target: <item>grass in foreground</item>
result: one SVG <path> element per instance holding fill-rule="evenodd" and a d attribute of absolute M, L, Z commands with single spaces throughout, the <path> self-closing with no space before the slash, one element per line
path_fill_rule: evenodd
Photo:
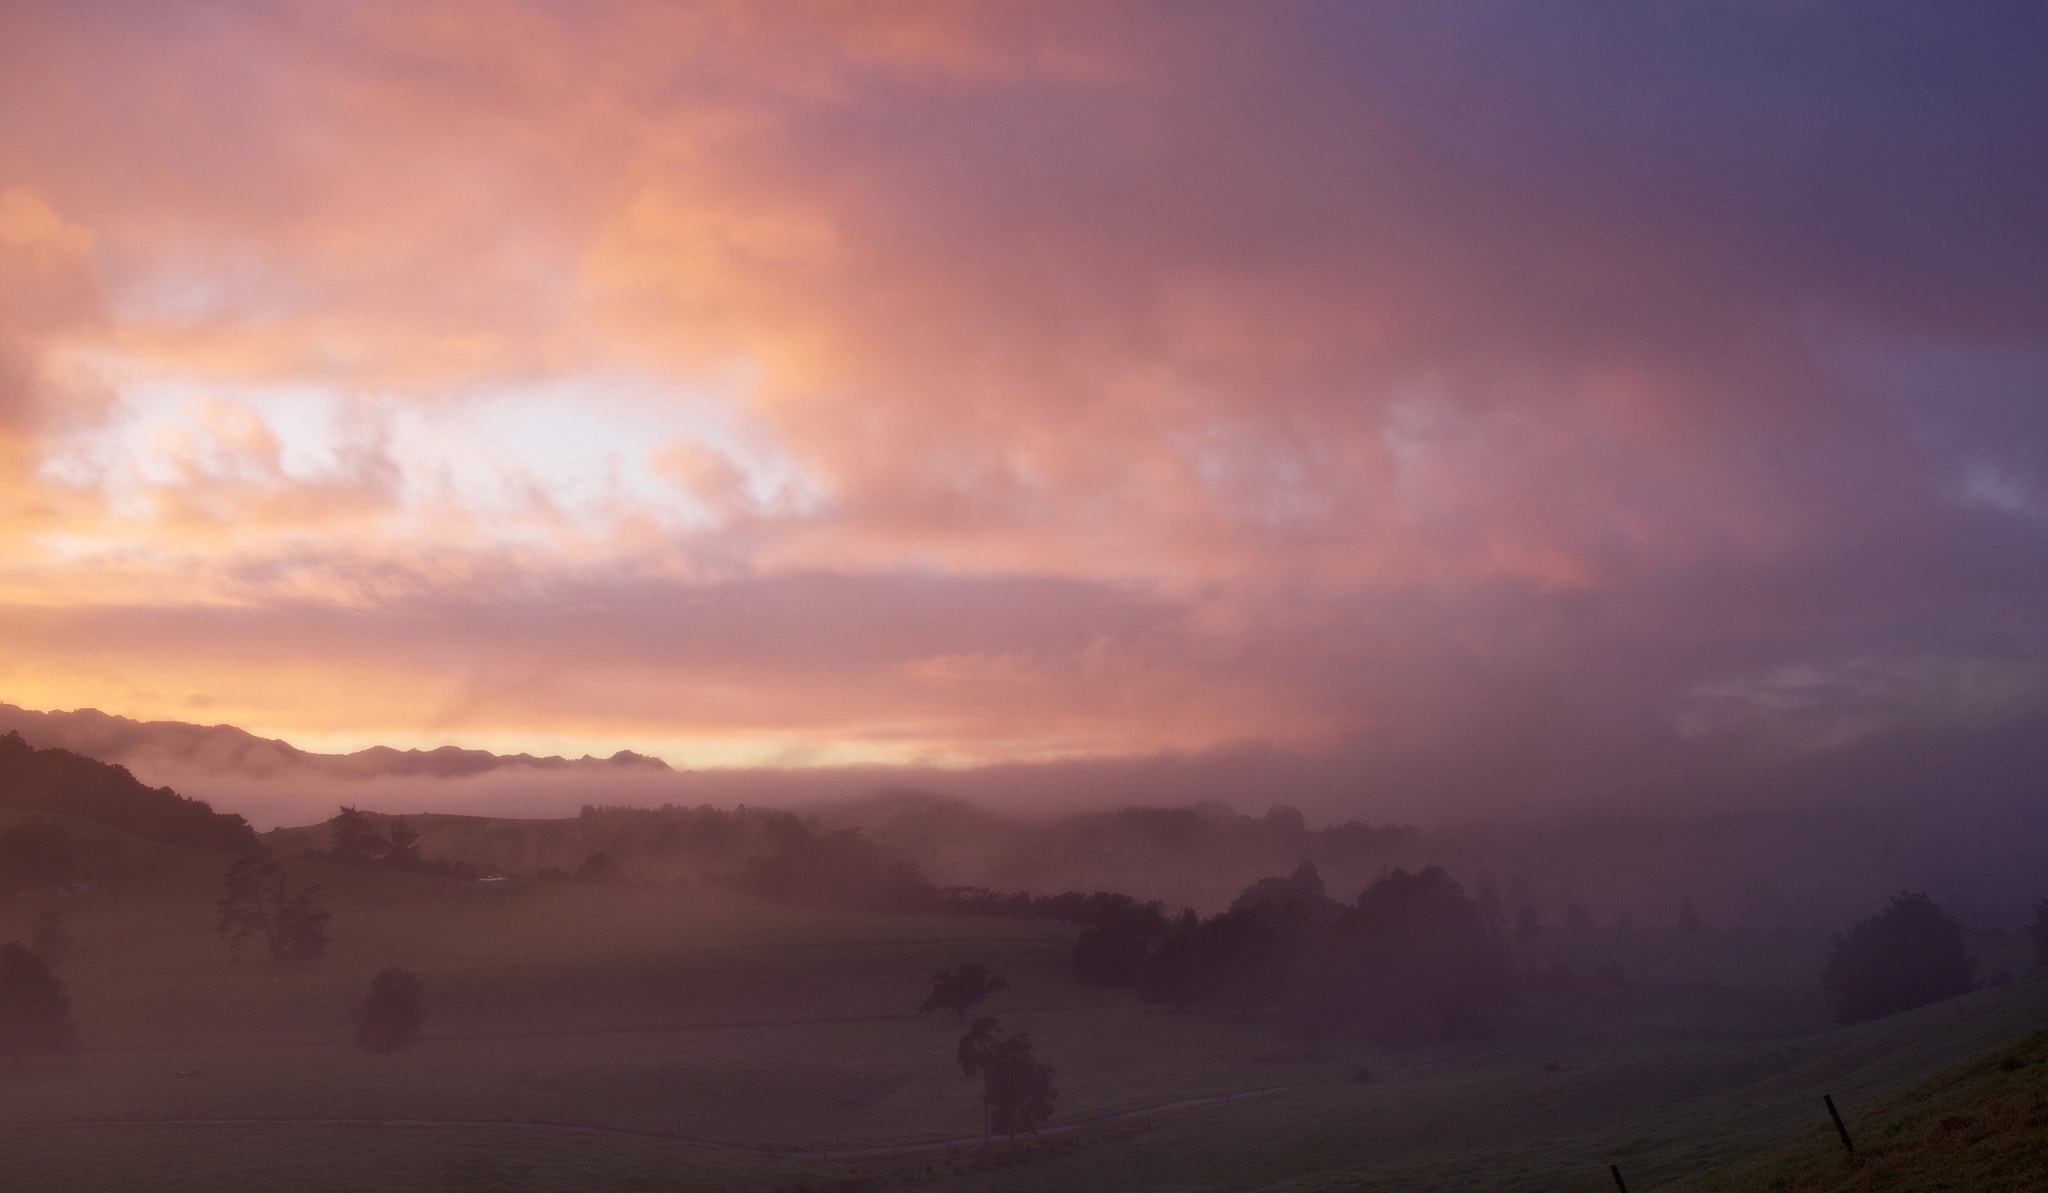
<path fill-rule="evenodd" d="M 1842 1149 L 1831 1129 L 1823 1139 L 1809 1139 L 1698 1187 L 1704 1190 L 1768 1190 L 1772 1193 L 1856 1193 L 1867 1190 L 1991 1193 L 2048 1188 L 2048 1031 L 2036 1031 L 1967 1065 L 1930 1079 L 1847 1122 L 1857 1150 L 1852 1156 Z"/>

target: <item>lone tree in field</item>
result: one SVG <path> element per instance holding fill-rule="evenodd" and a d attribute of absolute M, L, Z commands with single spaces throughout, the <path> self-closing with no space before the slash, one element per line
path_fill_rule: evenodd
<path fill-rule="evenodd" d="M 931 990 L 920 1005 L 918 1010 L 927 1012 L 936 1009 L 949 1009 L 954 1011 L 959 1022 L 965 1022 L 965 1012 L 1006 987 L 1007 981 L 979 962 L 967 962 L 950 972 L 942 971 L 933 975 Z"/>
<path fill-rule="evenodd" d="M 408 1048 L 417 1042 L 425 1014 L 420 1004 L 423 982 L 415 973 L 393 966 L 382 971 L 372 979 L 369 993 L 364 1000 L 351 1006 L 350 1013 L 357 1027 L 356 1042 L 358 1047 L 367 1052 L 391 1054 Z"/>
<path fill-rule="evenodd" d="M 977 1019 L 959 1043 L 955 1058 L 969 1078 L 979 1073 L 983 1079 L 983 1139 L 993 1132 L 1004 1132 L 1012 1141 L 1019 1132 L 1036 1131 L 1052 1114 L 1059 1094 L 1053 1084 L 1054 1066 L 1036 1060 L 1031 1037 L 1023 1033 L 1003 1039 L 996 1019 L 985 1016 Z"/>
<path fill-rule="evenodd" d="M 1895 896 L 1883 912 L 1855 924 L 1847 933 L 1834 936 L 1819 980 L 1835 1020 L 1845 1024 L 1883 1017 L 1966 993 L 1976 986 L 1976 960 L 1966 952 L 1961 925 L 1925 894 L 1907 891 Z"/>
<path fill-rule="evenodd" d="M 35 921 L 27 942 L 29 951 L 51 968 L 59 967 L 68 956 L 73 944 L 72 938 L 63 926 L 62 917 L 55 911 L 43 911 Z"/>
<path fill-rule="evenodd" d="M 252 936 L 264 937 L 266 950 L 274 961 L 283 962 L 316 959 L 324 954 L 329 940 L 326 927 L 331 914 L 319 905 L 320 888 L 312 885 L 294 892 L 288 889 L 280 866 L 264 858 L 252 856 L 236 860 L 224 878 L 222 898 L 217 903 L 219 933 L 229 939 L 231 954 Z"/>
<path fill-rule="evenodd" d="M 17 941 L 0 947 L 0 1060 L 16 1060 L 34 1056 L 72 1053 L 79 1050 L 75 1030 L 69 1016 L 70 1000 L 64 994 L 64 984 L 54 976 L 48 965 Z"/>

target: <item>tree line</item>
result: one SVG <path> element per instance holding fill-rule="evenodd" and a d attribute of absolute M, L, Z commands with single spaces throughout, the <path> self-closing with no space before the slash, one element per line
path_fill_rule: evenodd
<path fill-rule="evenodd" d="M 726 882 L 735 888 L 771 902 L 884 912 L 1052 920 L 1103 926 L 1122 925 L 1137 933 L 1156 936 L 1164 932 L 1168 922 L 1164 904 L 1116 892 L 1037 894 L 1025 891 L 1005 892 L 974 886 L 941 887 L 928 879 L 914 862 L 890 858 L 857 827 L 820 832 L 794 816 L 769 826 L 770 852 L 751 857 Z"/>
<path fill-rule="evenodd" d="M 421 855 L 419 831 L 402 816 L 391 817 L 387 826 L 380 830 L 372 816 L 345 804 L 327 822 L 330 843 L 325 850 L 305 850 L 298 856 L 310 860 L 322 860 L 354 868 L 383 868 L 437 874 L 450 878 L 473 879 L 477 874 L 476 868 L 468 863 L 441 858 L 426 858 Z"/>
<path fill-rule="evenodd" d="M 1246 888 L 1228 909 L 1206 918 L 1185 911 L 1156 937 L 1121 923 L 1090 928 L 1079 933 L 1072 952 L 1072 976 L 1084 984 L 1132 987 L 1141 1002 L 1248 1015 L 1277 1010 L 1290 1034 L 1311 1042 L 1347 1028 L 1374 1039 L 1404 1042 L 1464 1037 L 1485 1032 L 1513 995 L 1511 968 L 1500 934 L 1488 925 L 1477 902 L 1440 867 L 1389 871 L 1347 905 L 1329 897 L 1316 867 L 1305 861 L 1289 876 L 1263 879 Z"/>

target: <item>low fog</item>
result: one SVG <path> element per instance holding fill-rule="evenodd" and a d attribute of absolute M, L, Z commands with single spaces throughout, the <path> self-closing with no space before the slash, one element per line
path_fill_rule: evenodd
<path fill-rule="evenodd" d="M 2017 927 L 2048 880 L 2048 808 L 2037 776 L 2048 772 L 2048 724 L 2034 717 L 1996 729 L 1885 735 L 1792 757 L 1709 752 L 1687 742 L 1633 761 L 1663 776 L 1652 785 L 1609 760 L 1603 773 L 1555 756 L 1524 766 L 1480 752 L 1382 762 L 1249 751 L 1194 757 L 955 770 L 673 771 L 655 759 L 510 759 L 475 751 L 367 751 L 347 756 L 309 754 L 229 728 L 135 722 L 94 713 L 38 714 L 9 709 L 5 724 L 31 742 L 119 760 L 139 777 L 243 814 L 260 830 L 305 828 L 280 838 L 305 848 L 325 848 L 322 825 L 341 805 L 385 815 L 428 813 L 500 822 L 490 835 L 425 826 L 428 851 L 526 874 L 604 853 L 649 880 L 736 870 L 748 856 L 738 841 L 699 856 L 666 855 L 631 834 L 609 833 L 583 809 L 784 809 L 824 829 L 858 828 L 890 857 L 914 863 L 936 884 L 1040 892 L 1111 890 L 1212 912 L 1254 879 L 1314 861 L 1337 892 L 1362 887 L 1385 867 L 1442 864 L 1469 883 L 1489 874 L 1555 923 L 1576 903 L 1601 921 L 1670 922 L 1684 898 L 1716 922 L 1757 927 L 1825 927 L 1898 888 L 1927 889 L 1982 928 Z M 1134 815 L 1126 809 L 1181 810 L 1180 818 Z"/>

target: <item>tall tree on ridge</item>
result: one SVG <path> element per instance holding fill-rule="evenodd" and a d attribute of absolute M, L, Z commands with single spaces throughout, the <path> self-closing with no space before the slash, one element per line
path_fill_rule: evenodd
<path fill-rule="evenodd" d="M 342 806 L 337 814 L 328 821 L 331 837 L 329 856 L 334 862 L 344 865 L 366 865 L 382 859 L 389 851 L 389 844 L 365 815 L 353 807 Z"/>

